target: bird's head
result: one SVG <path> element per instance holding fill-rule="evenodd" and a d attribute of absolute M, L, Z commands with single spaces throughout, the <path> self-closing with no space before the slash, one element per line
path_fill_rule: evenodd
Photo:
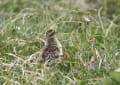
<path fill-rule="evenodd" d="M 47 40 L 52 39 L 54 39 L 56 34 L 55 30 L 51 29 L 49 29 L 46 33 L 46 38 Z"/>

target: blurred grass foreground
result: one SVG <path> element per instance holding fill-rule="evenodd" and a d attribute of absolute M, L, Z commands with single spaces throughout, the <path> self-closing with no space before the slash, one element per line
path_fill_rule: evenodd
<path fill-rule="evenodd" d="M 0 85 L 120 85 L 120 0 L 0 0 Z M 41 51 L 44 45 L 44 35 L 48 28 L 53 28 L 58 32 L 57 36 L 63 46 L 64 50 L 68 53 L 68 57 L 60 64 L 56 64 L 52 66 L 43 68 L 40 63 L 41 57 Z"/>

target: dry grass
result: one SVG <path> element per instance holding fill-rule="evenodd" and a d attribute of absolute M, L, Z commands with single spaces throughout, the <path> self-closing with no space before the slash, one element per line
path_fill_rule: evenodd
<path fill-rule="evenodd" d="M 91 2 L 87 3 L 82 0 L 84 4 L 80 6 L 76 5 L 78 0 L 72 4 L 73 0 L 63 1 L 64 0 L 59 1 L 55 0 L 51 1 L 51 0 L 46 1 L 42 0 L 41 1 L 37 0 L 33 1 L 25 0 L 13 0 L 13 2 L 9 0 L 2 0 L 0 3 L 0 24 L 0 65 L 0 85 L 119 85 L 119 69 L 117 70 L 118 72 L 114 72 L 115 69 L 120 67 L 120 28 L 119 24 L 120 22 L 118 13 L 113 14 L 113 19 L 109 19 L 105 7 L 107 7 L 106 1 L 101 6 L 101 8 L 93 8 L 87 9 L 95 2 Z M 41 57 L 41 51 L 44 44 L 44 34 L 48 28 L 53 28 L 58 32 L 57 36 L 63 45 L 64 50 L 69 54 L 68 58 L 63 61 L 63 63 L 53 65 L 44 67 L 44 65 L 40 63 Z M 82 8 L 81 6 L 86 6 Z"/>

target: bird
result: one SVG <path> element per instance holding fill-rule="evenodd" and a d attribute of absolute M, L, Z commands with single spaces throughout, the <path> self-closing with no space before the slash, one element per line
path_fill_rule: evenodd
<path fill-rule="evenodd" d="M 42 52 L 42 61 L 46 64 L 56 63 L 54 62 L 57 61 L 57 62 L 62 60 L 67 57 L 66 53 L 64 52 L 63 51 L 62 45 L 56 36 L 56 32 L 57 33 L 54 29 L 48 29 L 45 34 L 45 39 L 46 37 L 45 41 L 45 45 Z"/>

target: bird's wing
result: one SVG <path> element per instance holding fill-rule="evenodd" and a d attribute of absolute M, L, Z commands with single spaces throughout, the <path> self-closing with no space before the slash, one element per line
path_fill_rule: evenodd
<path fill-rule="evenodd" d="M 42 56 L 44 63 L 46 61 L 50 61 L 55 59 L 59 57 L 59 48 L 55 46 L 51 46 L 53 47 L 45 47 L 43 51 Z"/>

